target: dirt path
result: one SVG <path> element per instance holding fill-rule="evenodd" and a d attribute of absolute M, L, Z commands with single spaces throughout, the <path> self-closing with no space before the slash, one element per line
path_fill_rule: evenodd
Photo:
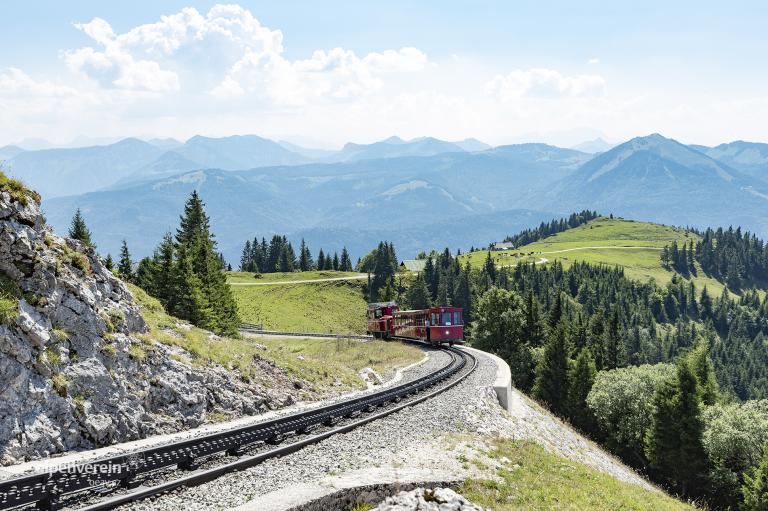
<path fill-rule="evenodd" d="M 582 250 L 593 249 L 634 249 L 657 250 L 659 251 L 663 249 L 659 247 L 643 246 L 586 246 L 582 247 L 578 247 L 566 249 L 544 252 L 539 252 L 542 254 L 552 254 L 569 252 Z"/>
<path fill-rule="evenodd" d="M 230 282 L 229 284 L 233 286 L 259 286 L 282 285 L 300 284 L 322 282 L 324 282 L 358 280 L 367 279 L 367 275 L 361 275 L 357 276 L 338 277 L 318 279 L 300 280 L 277 281 L 267 282 Z"/>

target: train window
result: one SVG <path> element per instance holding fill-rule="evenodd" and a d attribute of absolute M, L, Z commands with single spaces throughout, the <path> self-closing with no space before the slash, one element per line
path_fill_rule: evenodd
<path fill-rule="evenodd" d="M 452 316 L 451 312 L 443 312 L 442 315 L 442 325 L 449 326 L 452 324 Z"/>
<path fill-rule="evenodd" d="M 439 317 L 438 313 L 432 313 L 431 315 L 432 317 L 431 324 L 434 325 L 439 325 Z"/>
<path fill-rule="evenodd" d="M 382 309 L 376 309 L 375 314 L 376 318 L 380 318 L 381 317 L 383 312 Z"/>
<path fill-rule="evenodd" d="M 454 324 L 457 325 L 461 325 L 462 323 L 461 313 L 460 311 L 456 311 L 453 313 L 454 319 Z"/>

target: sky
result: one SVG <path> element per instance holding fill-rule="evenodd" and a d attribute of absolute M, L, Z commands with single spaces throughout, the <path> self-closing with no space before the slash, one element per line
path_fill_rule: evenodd
<path fill-rule="evenodd" d="M 366 143 L 396 135 L 406 138 L 432 136 L 452 141 L 473 137 L 495 145 L 528 141 L 570 146 L 599 136 L 613 142 L 657 132 L 684 142 L 711 145 L 741 139 L 768 143 L 768 1 L 660 1 L 630 2 L 584 1 L 326 1 L 242 2 L 231 4 L 168 0 L 30 2 L 4 2 L 0 19 L 0 145 L 45 139 L 57 144 L 133 136 L 152 138 L 255 134 L 314 147 L 337 148 L 348 142 Z"/>

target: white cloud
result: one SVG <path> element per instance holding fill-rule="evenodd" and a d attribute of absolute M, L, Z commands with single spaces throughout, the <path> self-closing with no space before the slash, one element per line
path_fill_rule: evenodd
<path fill-rule="evenodd" d="M 604 95 L 606 91 L 606 83 L 603 77 L 596 75 L 565 76 L 555 70 L 540 68 L 525 70 L 516 70 L 504 75 L 497 75 L 485 85 L 485 89 L 487 94 L 505 102 L 524 97 L 545 98 L 578 97 L 595 97 Z"/>
<path fill-rule="evenodd" d="M 590 58 L 587 62 L 591 65 L 596 65 L 600 63 L 600 59 L 595 57 L 596 58 Z"/>
<path fill-rule="evenodd" d="M 19 99 L 30 97 L 31 98 L 64 98 L 72 96 L 77 93 L 75 89 L 57 83 L 42 81 L 36 81 L 22 70 L 15 68 L 7 68 L 0 73 L 0 96 L 9 97 Z"/>
<path fill-rule="evenodd" d="M 175 14 L 162 17 L 158 22 L 141 25 L 117 35 L 107 21 L 97 18 L 74 26 L 93 39 L 97 46 L 89 46 L 65 52 L 65 59 L 70 68 L 98 82 L 102 87 L 155 92 L 206 92 L 216 98 L 236 98 L 250 94 L 271 103 L 293 105 L 324 99 L 337 100 L 355 98 L 380 89 L 382 76 L 389 73 L 412 72 L 422 69 L 427 61 L 426 54 L 415 48 L 390 49 L 360 57 L 352 51 L 341 48 L 315 51 L 309 58 L 290 61 L 283 56 L 283 33 L 262 25 L 249 10 L 237 5 L 216 5 L 204 15 L 189 6 Z"/>

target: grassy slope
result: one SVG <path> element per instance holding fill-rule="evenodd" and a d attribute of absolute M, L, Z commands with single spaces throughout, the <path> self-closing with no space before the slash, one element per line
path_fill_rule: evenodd
<path fill-rule="evenodd" d="M 420 360 L 424 353 L 412 346 L 394 342 L 374 341 L 363 343 L 355 341 L 331 341 L 319 339 L 243 338 L 223 338 L 211 341 L 209 332 L 195 327 L 181 326 L 179 320 L 166 314 L 159 302 L 137 287 L 130 285 L 131 290 L 151 331 L 140 336 L 147 344 L 148 350 L 155 341 L 182 347 L 194 354 L 193 364 L 204 364 L 211 360 L 225 367 L 236 368 L 247 377 L 258 379 L 261 375 L 254 372 L 251 362 L 255 357 L 271 360 L 287 372 L 313 384 L 319 389 L 332 387 L 339 390 L 365 387 L 357 372 L 364 367 L 371 367 L 381 374 Z M 261 344 L 265 349 L 256 345 Z"/>
<path fill-rule="evenodd" d="M 514 265 L 521 261 L 539 261 L 544 258 L 551 262 L 558 260 L 567 268 L 575 261 L 584 261 L 595 264 L 623 265 L 627 277 L 643 281 L 652 278 L 663 285 L 669 282 L 674 274 L 661 266 L 660 259 L 660 249 L 675 240 L 679 243 L 697 239 L 696 235 L 677 228 L 651 223 L 619 219 L 599 218 L 579 227 L 562 232 L 540 241 L 521 247 L 514 251 L 492 253 L 498 265 Z M 720 294 L 724 286 L 715 280 L 700 273 L 693 279 L 699 291 L 706 285 L 711 294 Z M 467 255 L 475 266 L 480 267 L 485 261 L 488 251 L 481 251 Z M 588 248 L 590 247 L 611 247 L 609 248 Z"/>
<path fill-rule="evenodd" d="M 624 482 L 588 466 L 551 453 L 535 443 L 528 441 L 515 441 L 495 440 L 492 449 L 486 454 L 500 464 L 495 474 L 502 480 L 482 480 L 472 479 L 465 481 L 460 492 L 476 504 L 496 511 L 527 510 L 632 510 L 663 511 L 692 510 L 696 508 L 672 498 L 660 492 L 654 492 L 633 484 Z M 483 462 L 477 460 L 468 460 L 480 466 Z"/>
<path fill-rule="evenodd" d="M 249 323 L 262 324 L 267 329 L 310 332 L 364 333 L 366 329 L 365 319 L 366 305 L 362 288 L 365 280 L 303 283 L 267 286 L 232 286 L 242 320 Z M 344 276 L 344 272 L 307 272 L 301 273 L 263 275 L 272 281 L 303 280 Z M 230 282 L 261 281 L 263 279 L 254 279 L 252 275 L 232 272 L 228 277 Z"/>
<path fill-rule="evenodd" d="M 228 282 L 233 283 L 258 283 L 281 282 L 300 280 L 310 280 L 325 279 L 345 277 L 362 277 L 367 274 L 352 272 L 330 271 L 324 270 L 322 271 L 294 272 L 282 273 L 271 273 L 261 274 L 261 278 L 255 278 L 255 274 L 251 272 L 227 272 Z"/>

